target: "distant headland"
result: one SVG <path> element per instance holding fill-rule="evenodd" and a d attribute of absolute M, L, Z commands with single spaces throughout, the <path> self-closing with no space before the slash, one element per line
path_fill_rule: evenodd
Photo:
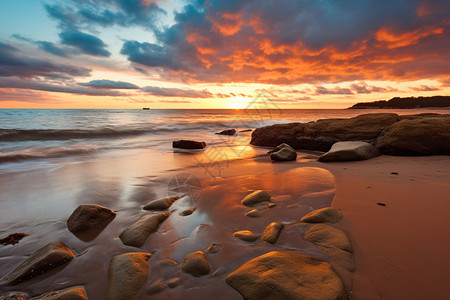
<path fill-rule="evenodd" d="M 383 100 L 371 102 L 365 102 L 357 103 L 348 109 L 360 109 L 383 108 L 408 109 L 414 108 L 437 107 L 450 107 L 450 96 L 432 96 L 430 97 L 405 97 L 403 98 L 399 97 L 395 97 L 387 101 Z"/>

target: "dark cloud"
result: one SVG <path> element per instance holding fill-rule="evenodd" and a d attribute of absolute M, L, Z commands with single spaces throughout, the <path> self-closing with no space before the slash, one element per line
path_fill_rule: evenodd
<path fill-rule="evenodd" d="M 173 97 L 194 98 L 209 98 L 214 96 L 213 94 L 205 89 L 200 91 L 196 90 L 187 89 L 169 88 L 165 88 L 153 86 L 149 86 L 142 88 L 142 91 L 155 96 Z"/>
<path fill-rule="evenodd" d="M 411 90 L 419 92 L 424 91 L 437 91 L 441 89 L 437 87 L 427 86 L 429 85 L 422 85 L 418 87 L 410 87 Z"/>
<path fill-rule="evenodd" d="M 131 83 L 120 81 L 115 81 L 107 80 L 103 79 L 105 80 L 93 80 L 89 82 L 85 83 L 79 83 L 79 85 L 93 88 L 98 89 L 138 89 L 140 88 L 136 85 Z"/>
<path fill-rule="evenodd" d="M 322 86 L 318 86 L 317 88 L 316 86 L 316 95 L 333 94 L 342 94 L 346 95 L 353 94 L 353 92 L 348 88 L 342 88 L 338 87 L 330 88 L 326 88 Z"/>
<path fill-rule="evenodd" d="M 101 56 L 108 57 L 112 54 L 107 50 L 105 49 L 107 45 L 103 41 L 97 37 L 89 34 L 74 30 L 70 30 L 68 31 L 64 31 L 59 34 L 62 44 L 69 45 L 73 47 L 77 48 L 83 53 L 95 56 Z"/>
<path fill-rule="evenodd" d="M 7 43 L 0 42 L 0 77 L 13 77 L 15 76 L 25 78 L 29 78 L 38 76 L 42 76 L 50 78 L 66 78 L 74 76 L 89 76 L 91 71 L 90 69 L 71 65 L 41 58 L 35 58 L 15 47 Z"/>

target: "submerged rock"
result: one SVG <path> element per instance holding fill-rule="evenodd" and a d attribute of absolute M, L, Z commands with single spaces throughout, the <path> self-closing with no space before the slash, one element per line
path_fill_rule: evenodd
<path fill-rule="evenodd" d="M 254 209 L 250 211 L 246 213 L 245 212 L 245 216 L 256 218 L 257 218 L 262 216 L 264 211 L 259 209 Z"/>
<path fill-rule="evenodd" d="M 274 251 L 252 259 L 226 277 L 226 282 L 240 293 L 244 299 L 253 300 L 267 299 L 308 300 L 343 300 L 348 299 L 345 288 L 340 278 L 333 271 L 331 267 L 328 263 L 316 260 L 308 256 L 293 252 Z"/>
<path fill-rule="evenodd" d="M 14 245 L 17 243 L 26 236 L 29 234 L 23 233 L 12 233 L 14 234 L 10 234 L 6 237 L 2 239 L 0 239 L 0 244 L 7 245 Z"/>
<path fill-rule="evenodd" d="M 341 212 L 337 210 L 330 207 L 327 207 L 312 211 L 306 215 L 302 217 L 300 221 L 302 222 L 311 223 L 335 223 L 339 222 L 342 218 L 343 216 Z"/>
<path fill-rule="evenodd" d="M 319 157 L 319 161 L 323 162 L 346 161 L 356 161 L 369 159 L 381 155 L 377 148 L 373 145 L 369 143 L 357 141 L 347 141 L 345 142 L 338 142 L 332 145 L 331 149 L 326 153 Z"/>
<path fill-rule="evenodd" d="M 184 259 L 181 267 L 182 271 L 197 277 L 209 274 L 210 272 L 210 267 L 206 258 L 203 252 L 201 251 L 197 251 L 187 255 Z"/>
<path fill-rule="evenodd" d="M 2 295 L 0 295 L 0 300 L 27 300 L 31 297 L 26 293 L 13 291 L 11 292 L 9 292 Z"/>
<path fill-rule="evenodd" d="M 174 288 L 178 286 L 181 282 L 180 278 L 176 277 L 174 278 L 173 278 L 167 282 L 168 287 L 170 288 Z"/>
<path fill-rule="evenodd" d="M 84 287 L 80 286 L 75 286 L 77 287 L 72 287 L 62 290 L 58 291 L 54 291 L 46 293 L 37 297 L 34 297 L 30 300 L 87 300 L 88 298 L 85 290 Z"/>
<path fill-rule="evenodd" d="M 119 255 L 113 257 L 110 262 L 108 272 L 108 299 L 115 300 L 133 299 L 142 287 L 146 281 L 149 269 L 149 260 L 151 256 L 151 253 L 135 252 L 130 253 L 126 253 Z"/>
<path fill-rule="evenodd" d="M 268 193 L 262 190 L 257 190 L 244 197 L 241 203 L 246 206 L 250 206 L 255 205 L 261 202 L 268 201 L 270 201 L 271 197 Z"/>
<path fill-rule="evenodd" d="M 164 290 L 165 288 L 165 284 L 164 280 L 159 280 L 150 285 L 150 286 L 147 290 L 147 294 L 152 295 L 152 294 L 156 294 Z"/>
<path fill-rule="evenodd" d="M 248 230 L 241 230 L 243 231 L 238 231 L 233 233 L 233 235 L 234 237 L 244 241 L 251 242 L 252 242 L 258 239 L 259 237 L 259 236 L 252 232 Z"/>
<path fill-rule="evenodd" d="M 278 239 L 282 229 L 283 229 L 284 225 L 278 222 L 273 222 L 269 224 L 265 229 L 262 236 L 262 240 L 272 244 L 274 244 L 276 243 Z"/>
<path fill-rule="evenodd" d="M 166 197 L 154 200 L 147 204 L 142 208 L 145 210 L 165 210 L 169 208 L 174 202 L 181 198 L 181 196 L 169 196 L 171 197 Z"/>
<path fill-rule="evenodd" d="M 222 248 L 220 245 L 216 244 L 211 244 L 206 250 L 208 253 L 213 254 L 220 252 Z"/>
<path fill-rule="evenodd" d="M 206 143 L 203 141 L 184 140 L 175 140 L 172 145 L 174 149 L 175 148 L 192 149 L 202 149 L 206 147 Z"/>
<path fill-rule="evenodd" d="M 192 214 L 195 210 L 196 209 L 186 209 L 179 213 L 180 216 L 187 216 Z"/>
<path fill-rule="evenodd" d="M 158 213 L 143 218 L 126 228 L 119 236 L 123 243 L 124 244 L 129 246 L 140 247 L 143 245 L 150 234 L 157 230 L 160 224 L 169 217 L 170 213 Z"/>
<path fill-rule="evenodd" d="M 215 134 L 222 135 L 233 135 L 237 132 L 236 131 L 235 129 L 226 129 L 228 130 L 224 130 L 218 133 Z"/>
<path fill-rule="evenodd" d="M 57 242 L 53 242 L 47 245 L 35 252 L 12 271 L 3 277 L 1 281 L 5 285 L 14 285 L 35 277 L 62 265 L 73 259 L 75 256 L 74 252 L 65 244 L 59 241 Z"/>
<path fill-rule="evenodd" d="M 103 230 L 104 225 L 112 221 L 115 217 L 116 213 L 108 208 L 99 205 L 93 204 L 82 204 L 76 208 L 67 221 L 67 226 L 69 231 L 75 234 L 79 234 L 89 230 L 97 229 L 96 228 L 101 226 Z"/>

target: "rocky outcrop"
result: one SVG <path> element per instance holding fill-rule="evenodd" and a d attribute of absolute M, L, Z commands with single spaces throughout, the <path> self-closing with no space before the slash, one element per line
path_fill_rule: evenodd
<path fill-rule="evenodd" d="M 405 119 L 395 123 L 386 128 L 381 134 L 376 141 L 376 146 L 383 154 L 398 155 L 450 155 L 450 115 L 435 117 L 423 117 L 411 119 Z"/>
<path fill-rule="evenodd" d="M 99 205 L 93 204 L 82 204 L 76 208 L 67 221 L 68 230 L 75 234 L 80 234 L 87 231 L 94 230 L 99 227 L 103 227 L 114 219 L 116 215 L 116 213 L 108 208 Z"/>
<path fill-rule="evenodd" d="M 29 300 L 86 300 L 88 299 L 84 287 L 80 286 L 75 286 L 77 287 L 73 287 L 58 291 L 54 291 L 46 293 L 37 297 L 33 297 L 33 298 Z"/>
<path fill-rule="evenodd" d="M 282 229 L 283 229 L 284 225 L 280 223 L 276 222 L 273 222 L 269 224 L 265 229 L 262 236 L 262 240 L 272 244 L 274 244 L 276 243 L 278 239 Z"/>
<path fill-rule="evenodd" d="M 209 274 L 210 272 L 210 267 L 206 258 L 203 252 L 201 251 L 197 251 L 187 255 L 184 259 L 181 267 L 182 271 L 197 277 Z"/>
<path fill-rule="evenodd" d="M 356 161 L 369 159 L 381 155 L 377 148 L 373 145 L 369 143 L 357 141 L 346 141 L 344 142 L 338 142 L 332 145 L 331 149 L 326 153 L 319 157 L 318 161 L 324 162 L 347 161 Z"/>
<path fill-rule="evenodd" d="M 2 278 L 1 283 L 4 285 L 14 285 L 35 277 L 62 265 L 73 259 L 75 256 L 74 252 L 65 244 L 61 242 L 53 242 L 40 249 L 34 253 L 13 270 Z"/>
<path fill-rule="evenodd" d="M 310 300 L 331 300 L 329 299 L 342 300 L 347 299 L 346 290 L 340 278 L 334 272 L 328 263 L 316 260 L 308 256 L 295 252 L 290 252 L 274 251 L 250 260 L 226 277 L 226 282 L 240 293 L 244 299 L 253 300 L 267 299 Z"/>
<path fill-rule="evenodd" d="M 226 129 L 228 130 L 224 130 L 218 133 L 215 134 L 222 135 L 233 135 L 237 132 L 236 131 L 235 129 Z"/>
<path fill-rule="evenodd" d="M 241 204 L 245 205 L 246 206 L 250 206 L 258 204 L 261 202 L 268 201 L 270 201 L 271 197 L 268 193 L 262 190 L 258 190 L 249 194 L 242 199 Z"/>
<path fill-rule="evenodd" d="M 206 147 L 206 143 L 203 141 L 184 140 L 175 140 L 172 145 L 173 147 L 173 148 L 192 149 L 202 149 Z"/>
<path fill-rule="evenodd" d="M 281 143 L 283 144 L 278 145 L 275 149 L 269 152 L 269 153 L 271 160 L 278 161 L 289 161 L 294 160 L 297 158 L 297 154 L 295 150 L 292 147 L 285 143 Z"/>
<path fill-rule="evenodd" d="M 306 215 L 301 218 L 301 222 L 310 223 L 334 223 L 338 222 L 342 219 L 343 215 L 340 211 L 337 210 L 330 207 L 326 207 L 316 210 L 312 211 Z"/>
<path fill-rule="evenodd" d="M 259 237 L 259 236 L 252 232 L 248 230 L 241 230 L 243 231 L 238 231 L 233 233 L 233 235 L 234 237 L 244 241 L 251 242 L 252 242 L 258 239 Z"/>
<path fill-rule="evenodd" d="M 169 208 L 174 202 L 181 198 L 181 196 L 169 196 L 171 197 L 166 197 L 154 200 L 150 202 L 143 207 L 144 210 L 165 210 Z"/>
<path fill-rule="evenodd" d="M 168 213 L 158 213 L 143 218 L 128 227 L 120 234 L 120 238 L 125 245 L 137 247 L 141 247 L 145 242 L 149 235 L 158 229 L 160 223 L 167 219 L 170 214 Z"/>

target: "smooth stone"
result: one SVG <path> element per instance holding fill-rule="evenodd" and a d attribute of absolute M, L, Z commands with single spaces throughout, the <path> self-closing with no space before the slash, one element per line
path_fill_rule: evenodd
<path fill-rule="evenodd" d="M 289 145 L 285 143 L 281 143 L 281 144 L 277 146 L 272 150 L 267 153 L 269 154 L 280 151 L 282 149 L 286 148 L 295 152 L 295 149 L 293 148 Z"/>
<path fill-rule="evenodd" d="M 303 206 L 302 205 L 298 203 L 294 203 L 294 204 L 287 205 L 286 208 L 291 209 L 299 208 Z"/>
<path fill-rule="evenodd" d="M 3 277 L 1 281 L 3 285 L 14 285 L 35 277 L 62 265 L 73 259 L 76 255 L 67 245 L 62 242 L 57 241 L 49 244 L 38 250 L 20 264 L 20 265 Z"/>
<path fill-rule="evenodd" d="M 354 261 L 353 253 L 346 251 L 336 247 L 330 246 L 332 247 L 327 247 L 318 245 L 319 249 L 326 254 L 327 254 L 333 264 L 335 264 L 345 269 L 350 272 L 354 272 L 356 269 Z"/>
<path fill-rule="evenodd" d="M 30 297 L 27 293 L 12 291 L 1 295 L 0 296 L 0 300 L 28 300 Z"/>
<path fill-rule="evenodd" d="M 252 242 L 258 239 L 259 237 L 259 236 L 252 232 L 248 230 L 241 230 L 243 231 L 238 231 L 233 233 L 233 235 L 234 237 L 244 241 L 251 242 Z"/>
<path fill-rule="evenodd" d="M 87 300 L 88 298 L 85 290 L 83 286 L 75 286 L 77 287 L 72 287 L 62 290 L 49 292 L 37 297 L 34 297 L 30 300 Z"/>
<path fill-rule="evenodd" d="M 197 251 L 187 255 L 184 259 L 181 267 L 182 271 L 197 277 L 209 274 L 210 272 L 210 267 L 206 258 L 203 252 L 201 251 Z"/>
<path fill-rule="evenodd" d="M 178 286 L 181 282 L 180 278 L 176 277 L 177 278 L 174 278 L 168 281 L 167 284 L 169 287 L 170 288 L 174 288 Z"/>
<path fill-rule="evenodd" d="M 173 267 L 175 267 L 179 264 L 175 261 L 170 259 L 164 259 L 162 260 L 158 263 L 162 266 Z"/>
<path fill-rule="evenodd" d="M 270 203 L 266 206 L 270 209 L 276 207 L 277 205 L 273 203 Z"/>
<path fill-rule="evenodd" d="M 215 134 L 222 135 L 233 135 L 237 132 L 236 131 L 235 129 L 226 129 L 228 130 L 224 130 L 218 133 Z"/>
<path fill-rule="evenodd" d="M 251 129 L 245 129 L 243 130 L 238 131 L 240 132 L 250 132 L 253 130 Z"/>
<path fill-rule="evenodd" d="M 284 225 L 278 222 L 273 222 L 269 224 L 265 229 L 262 236 L 262 240 L 272 244 L 274 244 L 276 243 L 278 239 L 282 229 L 283 229 Z"/>
<path fill-rule="evenodd" d="M 221 246 L 217 244 L 213 244 L 209 246 L 206 251 L 207 251 L 207 253 L 213 254 L 217 253 L 221 251 Z"/>
<path fill-rule="evenodd" d="M 245 216 L 256 218 L 258 218 L 262 216 L 264 211 L 259 209 L 254 209 L 250 211 L 246 213 L 245 212 Z"/>
<path fill-rule="evenodd" d="M 181 198 L 181 196 L 172 196 L 170 197 L 166 197 L 154 200 L 147 204 L 142 208 L 145 210 L 165 210 L 169 208 L 175 201 Z"/>
<path fill-rule="evenodd" d="M 347 161 L 355 161 L 364 160 L 379 156 L 381 154 L 375 146 L 369 143 L 357 141 L 346 141 L 342 142 L 338 142 L 332 145 L 331 149 L 326 153 L 319 157 L 318 161 L 324 162 Z"/>
<path fill-rule="evenodd" d="M 250 206 L 266 201 L 270 201 L 271 197 L 268 193 L 262 190 L 258 190 L 251 193 L 244 197 L 241 203 L 246 206 Z"/>
<path fill-rule="evenodd" d="M 98 226 L 101 226 L 115 218 L 116 213 L 108 208 L 99 205 L 93 204 L 82 204 L 76 208 L 67 221 L 67 226 L 69 231 L 75 234 L 81 233 L 89 230 L 94 229 Z"/>
<path fill-rule="evenodd" d="M 317 260 L 305 255 L 296 252 L 286 251 L 273 251 L 253 259 L 247 262 L 226 277 L 226 282 L 243 296 L 244 299 L 251 300 L 269 299 L 272 300 L 344 300 L 348 299 L 345 288 L 341 280 L 328 263 Z"/>
<path fill-rule="evenodd" d="M 325 224 L 313 224 L 308 230 L 305 234 L 305 239 L 314 243 L 315 244 L 326 247 L 335 247 L 352 253 L 353 249 L 347 235 L 344 231 L 333 226 Z"/>
<path fill-rule="evenodd" d="M 172 145 L 173 147 L 173 148 L 192 149 L 202 149 L 206 147 L 206 143 L 203 141 L 184 140 L 175 140 Z"/>
<path fill-rule="evenodd" d="M 152 295 L 152 294 L 156 294 L 164 290 L 165 288 L 165 284 L 164 280 L 159 280 L 150 285 L 149 288 L 147 290 L 147 294 Z"/>
<path fill-rule="evenodd" d="M 151 255 L 150 253 L 136 252 L 132 252 L 114 256 L 109 263 L 108 276 L 108 300 L 116 300 L 133 299 L 145 283 L 149 270 L 149 262 Z"/>
<path fill-rule="evenodd" d="M 292 147 L 285 143 L 281 143 L 283 144 L 278 145 L 275 149 L 269 152 L 271 160 L 278 161 L 289 161 L 296 160 L 297 156 L 296 152 Z"/>
<path fill-rule="evenodd" d="M 192 214 L 195 210 L 196 209 L 187 209 L 179 213 L 180 216 L 187 216 Z"/>
<path fill-rule="evenodd" d="M 342 219 L 343 215 L 340 211 L 337 210 L 330 207 L 327 207 L 312 211 L 306 215 L 302 217 L 300 221 L 302 222 L 311 223 L 334 223 L 338 222 Z"/>
<path fill-rule="evenodd" d="M 143 245 L 150 234 L 157 230 L 160 224 L 169 217 L 170 213 L 158 213 L 143 218 L 128 227 L 120 234 L 120 238 L 124 244 L 129 246 L 140 247 Z"/>

